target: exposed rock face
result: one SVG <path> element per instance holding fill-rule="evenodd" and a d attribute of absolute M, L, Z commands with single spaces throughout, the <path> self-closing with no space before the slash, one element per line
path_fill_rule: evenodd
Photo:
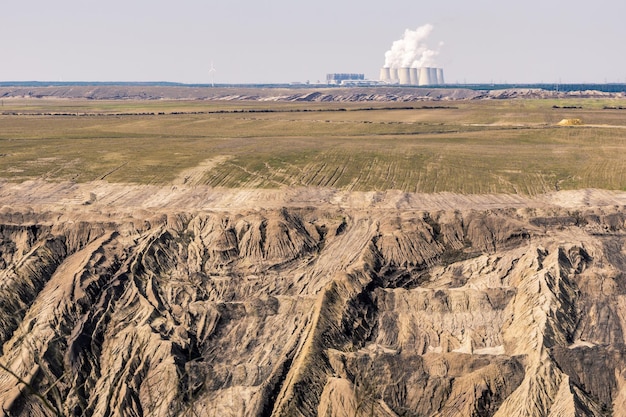
<path fill-rule="evenodd" d="M 123 416 L 470 416 L 597 416 L 626 414 L 626 213 L 618 206 L 580 210 L 524 208 L 471 211 L 440 210 L 436 211 L 297 208 L 262 210 L 173 212 L 76 222 L 49 213 L 38 215 L 3 209 L 0 215 L 0 362 L 12 372 L 0 370 L 0 403 L 5 416 L 54 416 L 57 409 L 64 415 Z M 16 376 L 41 395 L 37 397 L 17 381 Z"/>

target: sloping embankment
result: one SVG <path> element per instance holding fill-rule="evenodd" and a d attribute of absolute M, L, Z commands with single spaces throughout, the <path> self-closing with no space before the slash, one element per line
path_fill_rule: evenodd
<path fill-rule="evenodd" d="M 93 188 L 95 199 L 68 198 L 44 191 L 12 195 L 11 186 L 4 183 L 0 193 L 0 315 L 0 363 L 12 372 L 0 371 L 0 401 L 4 415 L 83 415 L 106 416 L 122 415 L 371 416 L 536 416 L 621 415 L 626 412 L 626 215 L 618 202 L 621 194 L 592 191 L 551 196 L 559 205 L 548 206 L 545 201 L 474 197 L 475 210 L 450 196 L 445 208 L 444 195 L 421 201 L 414 195 L 344 195 L 313 208 L 287 196 L 264 209 L 255 209 L 254 194 L 247 204 L 223 203 L 221 210 L 211 210 L 208 203 L 183 209 L 175 206 L 125 205 L 124 193 L 118 193 L 117 205 L 103 189 Z M 18 386 L 17 376 L 42 396 Z"/>

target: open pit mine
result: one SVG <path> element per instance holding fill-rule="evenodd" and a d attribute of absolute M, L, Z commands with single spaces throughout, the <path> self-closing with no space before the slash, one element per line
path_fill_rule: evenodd
<path fill-rule="evenodd" d="M 147 188 L 140 200 L 124 186 L 28 183 L 3 183 L 0 192 L 0 411 L 1 416 L 425 416 L 565 417 L 626 415 L 626 196 L 600 191 L 561 192 L 545 199 L 387 193 L 354 193 L 298 194 L 267 190 L 224 192 L 194 189 L 195 200 L 180 186 L 168 203 L 149 204 L 159 190 Z"/>

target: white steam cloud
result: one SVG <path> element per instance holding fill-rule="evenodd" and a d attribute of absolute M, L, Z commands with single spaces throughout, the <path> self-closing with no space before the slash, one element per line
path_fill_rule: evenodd
<path fill-rule="evenodd" d="M 414 68 L 425 67 L 435 67 L 435 57 L 439 54 L 439 50 L 432 50 L 424 43 L 434 28 L 432 24 L 426 24 L 414 30 L 406 29 L 402 39 L 394 41 L 390 50 L 385 53 L 385 63 L 384 67 L 391 68 L 397 68 L 410 67 Z"/>

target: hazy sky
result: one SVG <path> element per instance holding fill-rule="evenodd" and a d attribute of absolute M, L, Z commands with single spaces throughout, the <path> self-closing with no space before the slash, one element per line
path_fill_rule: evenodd
<path fill-rule="evenodd" d="M 626 2 L 620 0 L 585 2 L 578 0 L 531 0 L 512 2 L 498 0 L 434 0 L 430 1 L 386 0 L 324 0 L 301 2 L 290 0 L 55 0 L 2 1 L 0 24 L 0 81 L 44 80 L 51 81 L 167 81 L 191 83 L 209 83 L 211 62 L 216 70 L 213 74 L 216 83 L 256 83 L 324 80 L 327 72 L 359 72 L 376 79 L 393 41 L 401 38 L 405 30 L 431 23 L 435 27 L 427 42 L 432 49 L 441 49 L 437 59 L 448 82 L 500 82 L 519 83 L 542 82 L 626 82 Z"/>

